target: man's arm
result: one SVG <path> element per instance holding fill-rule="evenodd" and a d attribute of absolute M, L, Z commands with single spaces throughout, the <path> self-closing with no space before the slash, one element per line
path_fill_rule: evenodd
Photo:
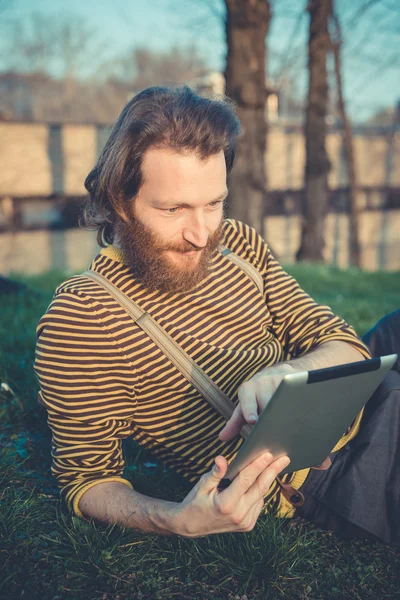
<path fill-rule="evenodd" d="M 99 319 L 99 308 L 79 294 L 63 292 L 56 295 L 48 310 L 38 324 L 35 362 L 34 366 L 40 385 L 39 401 L 47 410 L 47 422 L 52 432 L 52 474 L 56 479 L 62 496 L 70 510 L 74 510 L 83 490 L 87 490 L 99 480 L 131 487 L 130 483 L 123 477 L 124 463 L 122 448 L 122 440 L 130 435 L 136 407 L 134 371 L 106 330 L 103 321 Z M 124 385 L 124 379 L 113 378 L 113 373 L 121 373 L 132 385 Z"/>
<path fill-rule="evenodd" d="M 132 528 L 142 532 L 152 534 L 171 535 L 178 533 L 177 514 L 179 504 L 151 498 L 143 495 L 118 482 L 103 482 L 94 486 L 84 493 L 78 504 L 79 511 L 86 517 L 110 524 L 115 523 L 127 528 Z"/>
<path fill-rule="evenodd" d="M 235 243 L 229 247 L 244 259 L 250 261 L 259 271 L 263 278 L 264 288 L 263 297 L 271 319 L 266 324 L 269 330 L 281 346 L 281 352 L 278 357 L 275 351 L 270 359 L 275 362 L 291 360 L 305 356 L 324 343 L 335 341 L 346 342 L 358 350 L 366 357 L 370 356 L 367 348 L 360 339 L 354 329 L 340 317 L 334 314 L 329 306 L 319 304 L 303 290 L 295 279 L 287 273 L 275 258 L 264 239 L 253 229 L 244 223 L 228 220 L 236 232 Z"/>
<path fill-rule="evenodd" d="M 335 366 L 365 360 L 365 356 L 358 350 L 348 343 L 341 341 L 330 341 L 324 343 L 304 356 L 299 358 L 293 359 L 282 364 L 288 365 L 293 369 L 297 371 L 309 370 L 313 370 Z"/>
<path fill-rule="evenodd" d="M 264 298 L 270 317 L 268 328 L 280 346 L 281 352 L 270 357 L 277 363 L 254 375 L 249 381 L 242 383 L 238 390 L 239 402 L 231 418 L 220 433 L 220 439 L 226 441 L 236 436 L 245 423 L 254 424 L 259 414 L 264 408 L 285 374 L 301 370 L 312 370 L 361 360 L 370 357 L 368 349 L 359 338 L 353 328 L 327 306 L 317 303 L 302 289 L 295 279 L 286 272 L 272 254 L 268 246 L 261 236 L 251 228 L 243 223 L 232 221 L 232 225 L 243 239 L 242 246 L 233 249 L 244 258 L 252 261 L 263 277 L 264 287 Z"/>
<path fill-rule="evenodd" d="M 147 534 L 172 535 L 181 535 L 192 538 L 211 534 L 227 532 L 244 532 L 252 530 L 263 507 L 264 497 L 274 480 L 289 463 L 289 459 L 284 457 L 274 460 L 271 454 L 267 453 L 261 456 L 243 470 L 228 488 L 221 492 L 217 489 L 228 468 L 228 462 L 221 456 L 216 457 L 214 468 L 208 473 L 203 475 L 185 499 L 180 503 L 169 502 L 150 498 L 132 490 L 120 483 L 99 483 L 85 492 L 80 499 L 79 508 L 83 515 L 109 524 L 116 523 L 127 528 L 131 528 Z"/>

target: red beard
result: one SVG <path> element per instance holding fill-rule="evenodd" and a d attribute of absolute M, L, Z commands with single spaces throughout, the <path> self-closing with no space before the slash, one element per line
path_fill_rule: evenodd
<path fill-rule="evenodd" d="M 206 246 L 200 250 L 189 242 L 183 242 L 179 245 L 175 244 L 163 244 L 155 234 L 147 229 L 140 221 L 133 217 L 130 223 L 120 220 L 117 224 L 115 230 L 119 245 L 124 255 L 125 262 L 132 270 L 135 277 L 150 291 L 156 290 L 168 293 L 188 292 L 194 288 L 208 275 L 210 262 L 222 238 L 222 219 L 217 229 L 208 239 Z M 196 256 L 182 257 L 182 264 L 180 268 L 165 256 L 166 251 L 172 251 L 180 253 L 196 251 L 201 253 L 198 259 Z"/>

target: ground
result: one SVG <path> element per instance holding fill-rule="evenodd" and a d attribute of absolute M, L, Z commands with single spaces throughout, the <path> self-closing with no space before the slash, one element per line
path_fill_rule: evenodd
<path fill-rule="evenodd" d="M 254 531 L 246 534 L 223 534 L 195 540 L 144 535 L 127 530 L 84 521 L 69 515 L 60 503 L 55 483 L 50 474 L 50 438 L 44 409 L 36 403 L 37 384 L 32 368 L 36 323 L 48 306 L 54 289 L 65 277 L 65 273 L 53 272 L 42 276 L 22 278 L 27 287 L 0 295 L 0 415 L 2 426 L 0 437 L 0 598 L 95 600 L 170 599 L 250 600 L 301 599 L 400 599 L 400 549 L 361 540 L 340 540 L 331 533 L 320 531 L 301 521 L 277 520 L 268 516 L 260 519 Z M 377 320 L 400 306 L 400 273 L 367 273 L 354 269 L 342 271 L 324 266 L 297 265 L 288 268 L 307 292 L 345 318 L 362 336 Z M 189 485 L 131 442 L 125 444 L 128 478 L 134 479 L 137 491 L 162 498 L 179 501 L 189 489 Z"/>

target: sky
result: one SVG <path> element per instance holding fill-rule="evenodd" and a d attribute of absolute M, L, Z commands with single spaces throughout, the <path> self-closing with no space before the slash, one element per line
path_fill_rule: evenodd
<path fill-rule="evenodd" d="M 22 23 L 32 11 L 55 16 L 61 20 L 67 13 L 77 15 L 91 27 L 102 42 L 104 53 L 111 57 L 124 52 L 133 47 L 143 47 L 164 52 L 173 46 L 186 47 L 193 44 L 213 70 L 224 70 L 226 47 L 223 23 L 224 7 L 222 0 L 0 0 L 0 36 L 6 37 L 12 23 Z M 335 0 L 336 9 L 342 25 L 344 43 L 343 52 L 343 74 L 345 95 L 351 117 L 356 121 L 365 120 L 384 107 L 395 105 L 400 99 L 400 1 L 394 0 Z M 270 77 L 287 72 L 294 81 L 294 89 L 299 97 L 304 97 L 307 87 L 307 52 L 308 16 L 305 9 L 307 0 L 274 0 L 272 4 L 273 14 L 268 40 L 268 70 Z M 0 60 L 1 68 L 6 69 L 10 57 L 3 54 Z"/>

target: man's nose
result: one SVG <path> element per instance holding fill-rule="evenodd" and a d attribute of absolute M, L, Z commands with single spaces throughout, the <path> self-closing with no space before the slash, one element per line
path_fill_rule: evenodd
<path fill-rule="evenodd" d="M 183 231 L 183 235 L 184 239 L 199 248 L 205 247 L 207 243 L 209 235 L 206 225 L 205 215 L 203 213 L 199 214 L 195 213 L 196 214 L 189 215 Z"/>

